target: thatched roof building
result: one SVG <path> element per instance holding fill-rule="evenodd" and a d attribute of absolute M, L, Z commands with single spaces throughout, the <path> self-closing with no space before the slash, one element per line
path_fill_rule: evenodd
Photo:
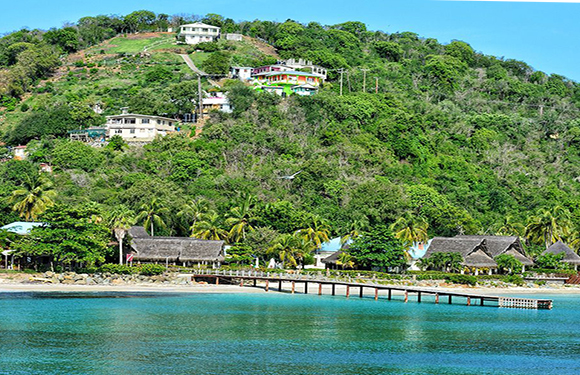
<path fill-rule="evenodd" d="M 333 253 L 329 256 L 323 259 L 322 260 L 321 262 L 325 264 L 326 268 L 329 268 L 334 269 L 338 266 L 337 263 L 339 257 L 343 252 L 343 250 L 340 250 Z"/>
<path fill-rule="evenodd" d="M 543 254 L 551 253 L 556 255 L 561 253 L 565 254 L 562 262 L 568 263 L 577 267 L 580 263 L 580 256 L 573 251 L 572 249 L 562 242 L 558 241 L 550 246 L 548 249 L 543 252 Z"/>
<path fill-rule="evenodd" d="M 487 248 L 485 239 L 477 238 L 463 238 L 457 237 L 453 238 L 439 237 L 435 237 L 432 241 L 426 253 L 424 258 L 429 258 L 433 253 L 442 252 L 453 252 L 461 254 L 464 260 L 462 264 L 467 267 L 486 268 L 497 268 L 497 264 L 489 252 Z"/>
<path fill-rule="evenodd" d="M 459 235 L 454 238 L 479 239 L 484 240 L 489 254 L 494 258 L 500 255 L 504 254 L 513 256 L 525 266 L 533 266 L 533 261 L 527 257 L 524 249 L 518 236 L 497 236 L 489 235 L 485 236 L 479 235 Z"/>
<path fill-rule="evenodd" d="M 224 241 L 203 240 L 199 239 L 184 237 L 152 237 L 147 233 L 143 227 L 133 227 L 128 231 L 132 239 L 131 246 L 134 256 L 134 261 L 159 262 L 179 262 L 202 263 L 217 263 L 224 261 Z"/>

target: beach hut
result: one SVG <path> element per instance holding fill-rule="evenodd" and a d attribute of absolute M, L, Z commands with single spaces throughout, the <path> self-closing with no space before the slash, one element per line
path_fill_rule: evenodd
<path fill-rule="evenodd" d="M 520 262 L 523 266 L 522 272 L 524 272 L 527 265 L 529 267 L 533 265 L 533 261 L 527 257 L 524 249 L 518 236 L 504 236 L 482 235 L 459 235 L 454 238 L 468 238 L 485 240 L 487 250 L 493 259 L 502 254 L 511 255 Z"/>
<path fill-rule="evenodd" d="M 556 255 L 564 252 L 564 257 L 562 261 L 571 265 L 573 265 L 575 270 L 578 270 L 578 265 L 580 265 L 580 256 L 575 253 L 572 249 L 562 242 L 558 241 L 550 246 L 548 249 L 543 252 L 543 255 L 550 253 Z"/>
<path fill-rule="evenodd" d="M 432 254 L 440 252 L 443 253 L 450 253 L 448 252 L 459 253 L 463 258 L 463 266 L 477 269 L 474 274 L 478 274 L 478 268 L 488 268 L 491 275 L 492 269 L 497 269 L 497 263 L 495 262 L 486 245 L 486 240 L 481 238 L 466 238 L 456 237 L 452 238 L 442 237 L 434 237 L 424 257 L 427 260 Z"/>
<path fill-rule="evenodd" d="M 224 259 L 224 241 L 205 240 L 186 237 L 165 237 L 157 236 L 153 237 L 148 234 L 143 227 L 132 227 L 129 231 L 131 238 L 131 247 L 134 257 L 134 261 L 173 264 L 181 263 L 185 266 L 193 264 L 204 265 L 211 265 L 214 267 L 218 267 Z"/>

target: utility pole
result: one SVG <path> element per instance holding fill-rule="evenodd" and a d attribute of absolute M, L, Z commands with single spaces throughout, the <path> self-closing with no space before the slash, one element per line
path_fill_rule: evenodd
<path fill-rule="evenodd" d="M 370 70 L 368 69 L 361 69 L 361 70 L 363 73 L 363 92 L 366 92 L 366 72 Z"/>
<path fill-rule="evenodd" d="M 342 96 L 343 90 L 343 77 L 344 69 L 341 68 L 340 71 L 339 70 L 341 76 L 340 77 L 340 96 Z"/>
<path fill-rule="evenodd" d="M 203 108 L 202 99 L 201 80 L 201 75 L 198 74 L 198 102 L 199 112 L 199 116 L 198 123 L 203 117 Z"/>
<path fill-rule="evenodd" d="M 375 94 L 378 94 L 378 77 L 375 77 L 376 84 L 375 85 Z"/>

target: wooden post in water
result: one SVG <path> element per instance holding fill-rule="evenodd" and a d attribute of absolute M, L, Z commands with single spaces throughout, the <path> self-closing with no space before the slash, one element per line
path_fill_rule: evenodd
<path fill-rule="evenodd" d="M 240 287 L 243 287 L 244 285 L 244 279 L 242 279 L 244 278 L 240 279 Z"/>
<path fill-rule="evenodd" d="M 405 290 L 405 298 L 404 302 L 407 303 L 408 301 L 408 290 Z"/>
<path fill-rule="evenodd" d="M 332 296 L 336 295 L 335 294 L 335 286 L 336 286 L 333 282 L 332 287 Z"/>
<path fill-rule="evenodd" d="M 435 298 L 435 304 L 439 304 L 439 295 L 440 294 L 436 293 Z"/>
<path fill-rule="evenodd" d="M 318 294 L 318 295 L 322 295 L 322 283 L 319 283 Z"/>
<path fill-rule="evenodd" d="M 453 296 L 449 295 L 449 302 L 447 303 L 452 304 L 452 297 Z"/>
<path fill-rule="evenodd" d="M 282 281 L 280 278 L 278 285 L 278 291 L 282 291 Z"/>
<path fill-rule="evenodd" d="M 257 283 L 257 279 L 254 279 L 253 282 L 253 286 L 256 287 Z"/>
<path fill-rule="evenodd" d="M 391 300 L 392 298 L 392 289 L 388 289 L 388 300 Z"/>
<path fill-rule="evenodd" d="M 295 281 L 292 281 L 292 289 L 291 293 L 294 294 L 295 292 Z"/>
<path fill-rule="evenodd" d="M 266 280 L 265 291 L 268 292 L 269 288 L 269 280 Z"/>
<path fill-rule="evenodd" d="M 359 296 L 361 298 L 363 298 L 363 288 L 362 286 L 360 287 Z"/>
<path fill-rule="evenodd" d="M 350 292 L 350 287 L 348 284 L 346 287 L 346 298 L 349 298 Z"/>
<path fill-rule="evenodd" d="M 421 292 L 420 291 L 416 294 L 418 294 L 417 299 L 418 297 L 418 303 L 421 303 Z"/>
<path fill-rule="evenodd" d="M 467 297 L 467 306 L 470 306 L 471 304 L 471 298 L 469 297 Z"/>
<path fill-rule="evenodd" d="M 219 285 L 219 277 L 216 277 L 216 281 L 215 285 Z"/>
<path fill-rule="evenodd" d="M 308 283 L 309 282 L 305 281 L 304 288 L 305 288 L 305 292 L 303 293 L 308 294 Z"/>
<path fill-rule="evenodd" d="M 374 299 L 377 300 L 378 300 L 378 288 L 375 288 L 375 295 Z"/>
<path fill-rule="evenodd" d="M 484 306 L 484 300 L 483 296 L 480 300 L 480 305 L 483 306 Z"/>

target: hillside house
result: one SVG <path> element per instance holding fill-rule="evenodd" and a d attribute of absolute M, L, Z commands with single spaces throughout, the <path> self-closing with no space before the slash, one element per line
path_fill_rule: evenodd
<path fill-rule="evenodd" d="M 220 28 L 218 27 L 202 23 L 192 23 L 190 24 L 181 25 L 178 38 L 187 44 L 192 45 L 204 42 L 210 42 L 215 41 L 219 38 L 220 34 Z"/>
<path fill-rule="evenodd" d="M 221 92 L 213 92 L 207 98 L 202 99 L 202 103 L 203 113 L 206 114 L 213 110 L 214 110 L 226 113 L 232 113 L 232 108 L 226 94 Z"/>
<path fill-rule="evenodd" d="M 248 67 L 232 66 L 230 69 L 230 77 L 234 79 L 238 79 L 241 81 L 245 82 L 250 80 L 252 75 L 252 67 Z"/>
<path fill-rule="evenodd" d="M 310 61 L 302 59 L 287 59 L 289 60 L 284 60 L 277 62 L 279 64 L 293 69 L 291 70 L 305 69 L 314 74 L 321 76 L 323 80 L 327 80 L 327 69 L 320 66 L 315 65 Z"/>
<path fill-rule="evenodd" d="M 175 126 L 178 122 L 177 120 L 165 117 L 137 114 L 132 114 L 124 111 L 121 115 L 107 116 L 106 129 L 107 127 L 106 136 L 109 140 L 113 135 L 118 135 L 128 142 L 150 142 L 158 136 L 163 136 L 175 131 Z"/>
<path fill-rule="evenodd" d="M 27 155 L 26 148 L 28 146 L 22 145 L 18 146 L 16 146 L 12 148 L 12 150 L 13 158 L 16 160 L 22 160 L 26 159 Z"/>
<path fill-rule="evenodd" d="M 262 73 L 254 75 L 255 80 L 260 83 L 264 84 L 266 83 L 272 85 L 292 85 L 296 86 L 309 84 L 308 85 L 318 88 L 322 82 L 322 78 L 315 74 L 303 72 L 295 71 L 283 71 L 281 72 L 272 72 Z"/>
<path fill-rule="evenodd" d="M 266 73 L 277 72 L 290 71 L 295 70 L 292 68 L 287 66 L 276 64 L 272 65 L 269 65 L 258 67 L 252 69 L 251 75 L 254 76 L 260 75 Z"/>

